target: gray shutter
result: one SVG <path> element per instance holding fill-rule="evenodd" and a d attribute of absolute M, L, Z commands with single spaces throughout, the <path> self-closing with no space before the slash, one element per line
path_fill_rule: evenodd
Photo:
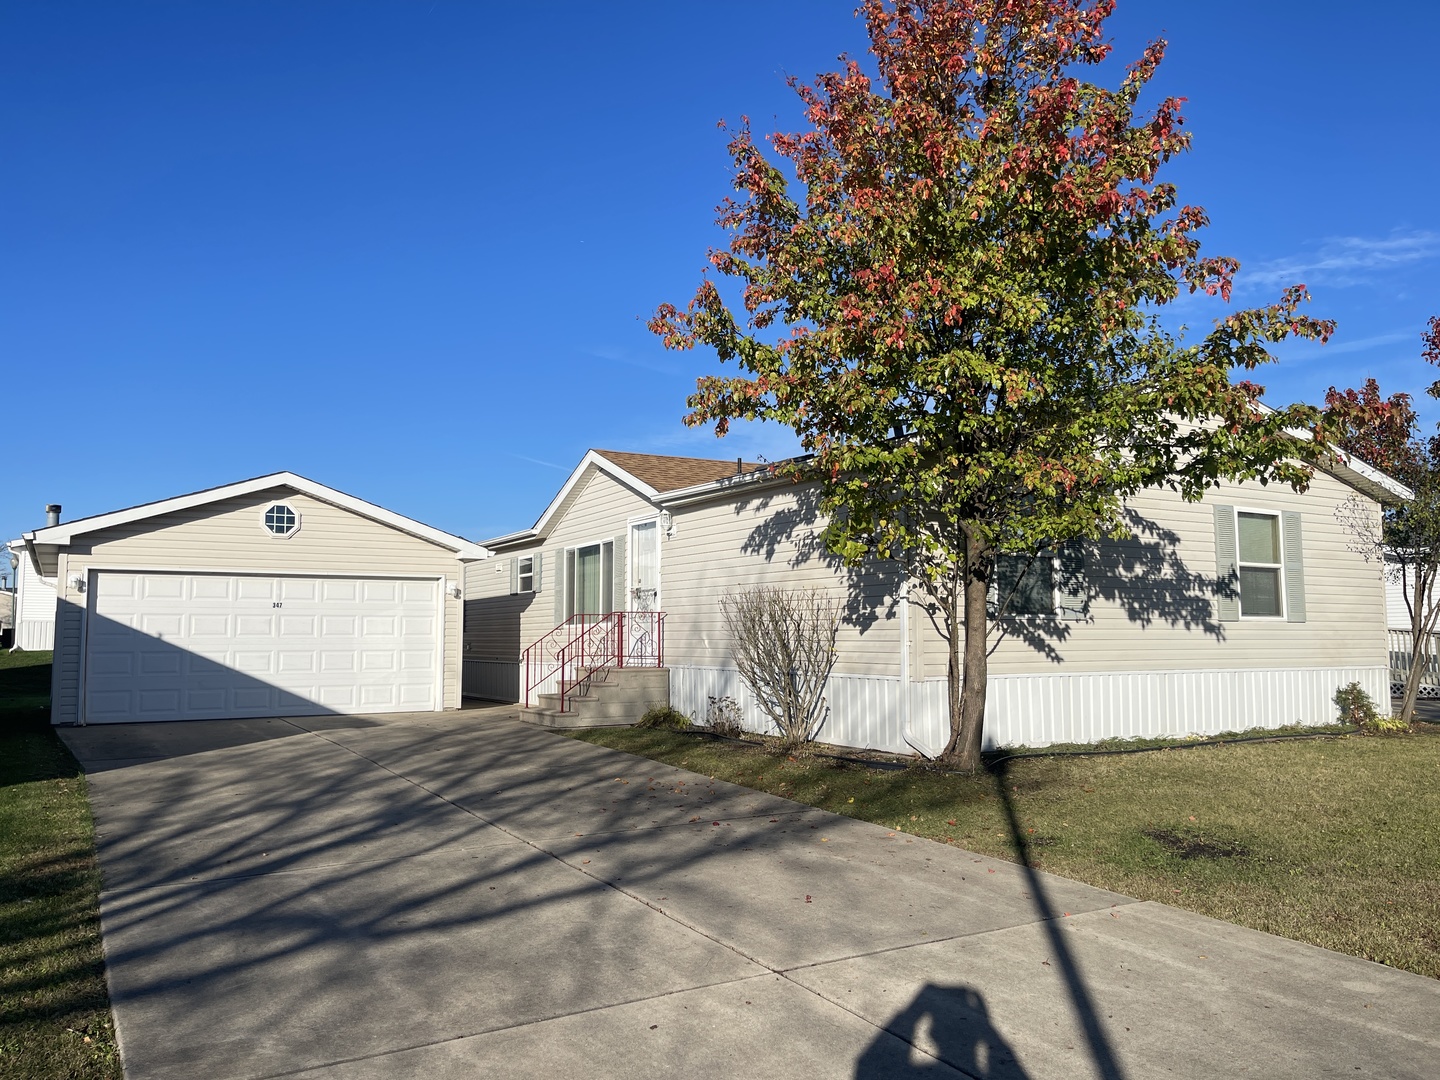
<path fill-rule="evenodd" d="M 554 621 L 557 626 L 565 621 L 565 593 L 566 589 L 565 560 L 566 556 L 565 549 L 556 549 L 554 556 Z"/>
<path fill-rule="evenodd" d="M 544 559 L 543 552 L 537 551 L 532 555 L 532 591 L 537 594 L 542 592 Z"/>
<path fill-rule="evenodd" d="M 1239 621 L 1240 613 L 1236 525 L 1234 507 L 1230 505 L 1214 505 L 1217 574 L 1219 589 L 1216 602 L 1216 615 L 1220 622 Z"/>
<path fill-rule="evenodd" d="M 618 611 L 629 611 L 629 600 L 627 588 L 628 567 L 627 558 L 627 534 L 623 532 L 614 538 L 613 545 L 613 600 L 612 609 Z"/>
<path fill-rule="evenodd" d="M 1054 586 L 1056 613 L 1062 620 L 1077 621 L 1087 618 L 1088 601 L 1088 586 L 1085 576 L 1084 546 L 1078 541 L 1071 541 L 1060 546 L 1055 562 L 1055 577 Z"/>
<path fill-rule="evenodd" d="M 1306 621 L 1305 589 L 1302 547 L 1301 513 L 1293 511 L 1282 512 L 1283 552 L 1286 586 L 1287 621 L 1302 623 Z"/>
<path fill-rule="evenodd" d="M 510 595 L 517 595 L 519 591 L 519 556 L 510 558 L 509 567 L 510 578 L 509 591 Z"/>

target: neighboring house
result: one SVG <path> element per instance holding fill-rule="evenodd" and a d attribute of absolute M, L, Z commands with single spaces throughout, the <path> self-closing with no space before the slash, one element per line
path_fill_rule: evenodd
<path fill-rule="evenodd" d="M 1385 591 L 1379 567 L 1355 553 L 1336 512 L 1343 503 L 1379 517 L 1380 503 L 1404 497 L 1406 489 L 1361 462 L 1318 471 L 1307 493 L 1276 485 L 1225 484 L 1191 504 L 1166 491 L 1147 492 L 1127 503 L 1135 540 L 1073 546 L 1032 566 L 1019 593 L 1025 604 L 993 644 L 985 740 L 988 746 L 1097 740 L 1117 736 L 1203 733 L 1333 720 L 1335 688 L 1356 680 L 1384 707 L 1389 685 Z M 508 701 L 525 697 L 524 650 L 574 614 L 653 608 L 665 611 L 664 652 L 674 706 L 703 720 L 710 696 L 731 695 L 741 703 L 748 727 L 766 726 L 734 669 L 718 602 L 726 592 L 760 583 L 825 589 L 844 609 L 822 741 L 895 751 L 939 752 L 947 738 L 946 641 L 891 563 L 845 569 L 822 549 L 815 488 L 776 478 L 767 468 L 724 461 L 590 450 L 532 528 L 485 542 L 498 558 L 466 569 L 465 693 Z"/>
<path fill-rule="evenodd" d="M 489 554 L 470 542 L 294 474 L 279 473 L 27 532 L 23 543 L 39 572 L 59 584 L 52 683 L 52 723 L 88 723 L 436 710 L 460 706 L 461 581 L 465 564 Z"/>
<path fill-rule="evenodd" d="M 15 559 L 15 577 L 14 648 L 30 651 L 48 650 L 53 647 L 54 628 L 57 599 L 55 578 L 43 575 L 37 567 L 22 538 L 8 542 L 6 546 Z"/>

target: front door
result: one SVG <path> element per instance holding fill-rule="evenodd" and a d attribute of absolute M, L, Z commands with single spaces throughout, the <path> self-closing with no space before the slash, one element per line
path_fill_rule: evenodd
<path fill-rule="evenodd" d="M 658 526 L 655 520 L 632 524 L 629 537 L 630 564 L 630 611 L 654 611 L 659 609 L 660 588 Z"/>

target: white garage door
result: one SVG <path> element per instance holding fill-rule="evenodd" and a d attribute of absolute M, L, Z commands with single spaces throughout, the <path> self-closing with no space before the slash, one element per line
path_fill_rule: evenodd
<path fill-rule="evenodd" d="M 97 572 L 92 583 L 86 634 L 85 719 L 87 723 L 436 710 L 440 670 L 440 613 L 437 581 L 190 574 Z"/>

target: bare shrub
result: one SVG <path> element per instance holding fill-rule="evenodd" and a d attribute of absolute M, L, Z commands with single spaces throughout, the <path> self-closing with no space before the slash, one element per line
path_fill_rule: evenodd
<path fill-rule="evenodd" d="M 726 695 L 719 697 L 709 696 L 706 723 L 710 731 L 716 734 L 734 738 L 740 737 L 743 732 L 741 707 L 733 697 Z"/>
<path fill-rule="evenodd" d="M 739 672 L 763 710 L 776 725 L 787 748 L 797 748 L 814 737 L 826 713 L 825 686 L 835 662 L 839 615 L 838 605 L 817 590 L 791 590 L 761 586 L 723 596 L 720 605 Z"/>

